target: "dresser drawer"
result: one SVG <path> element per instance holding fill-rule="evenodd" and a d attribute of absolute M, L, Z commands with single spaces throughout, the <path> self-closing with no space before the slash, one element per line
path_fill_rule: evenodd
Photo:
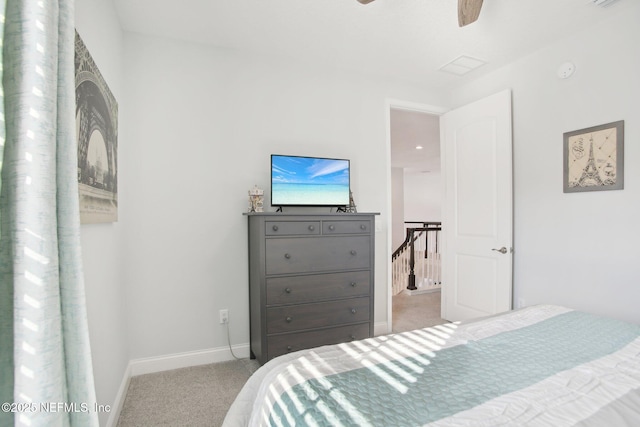
<path fill-rule="evenodd" d="M 332 221 L 323 221 L 322 226 L 322 234 L 326 235 L 339 234 L 369 234 L 371 231 L 371 221 L 346 221 L 334 220 Z"/>
<path fill-rule="evenodd" d="M 319 221 L 267 221 L 265 224 L 265 233 L 267 236 L 288 235 L 319 235 L 321 229 Z"/>
<path fill-rule="evenodd" d="M 370 325 L 367 323 L 362 324 L 343 326 L 315 331 L 302 332 L 272 336 L 268 337 L 267 346 L 268 358 L 271 359 L 283 354 L 308 348 L 340 343 L 363 339 L 370 337 Z"/>
<path fill-rule="evenodd" d="M 266 309 L 267 325 L 267 334 L 296 331 L 340 325 L 349 323 L 366 322 L 370 320 L 369 305 L 369 297 L 361 297 L 343 300 L 288 306 L 270 307 Z"/>
<path fill-rule="evenodd" d="M 279 277 L 266 279 L 266 305 L 287 304 L 295 304 L 309 302 L 370 295 L 370 271 L 353 271 L 355 272 L 321 274 L 315 275 Z"/>
<path fill-rule="evenodd" d="M 330 236 L 310 239 L 300 238 L 271 238 L 266 240 L 266 275 L 311 272 L 352 269 L 364 269 L 370 267 L 371 244 L 369 236 L 354 236 L 346 237 Z"/>

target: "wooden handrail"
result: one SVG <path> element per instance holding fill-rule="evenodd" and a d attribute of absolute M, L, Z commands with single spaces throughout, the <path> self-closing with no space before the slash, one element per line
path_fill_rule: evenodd
<path fill-rule="evenodd" d="M 414 240 L 420 237 L 423 232 L 430 230 L 434 230 L 441 231 L 441 222 L 409 221 L 405 221 L 405 224 L 422 224 L 422 227 L 408 228 L 406 230 L 406 236 L 404 241 L 400 245 L 392 254 L 392 260 L 396 258 L 401 252 L 411 244 L 412 234 L 413 234 L 411 230 L 421 232 L 417 236 L 413 237 Z"/>
<path fill-rule="evenodd" d="M 420 221 L 419 221 L 405 221 L 404 224 L 422 224 L 422 227 L 439 226 L 437 227 L 441 226 L 441 222 Z"/>
<path fill-rule="evenodd" d="M 415 284 L 415 249 L 414 245 L 416 240 L 424 233 L 432 231 L 438 232 L 441 231 L 441 222 L 411 222 L 407 221 L 405 224 L 413 223 L 422 225 L 422 227 L 411 227 L 406 229 L 406 237 L 404 242 L 396 249 L 392 255 L 392 261 L 404 251 L 408 247 L 410 247 L 409 260 L 409 272 L 407 289 L 412 290 L 416 290 L 417 288 Z M 425 258 L 427 254 L 425 250 Z M 436 244 L 436 250 L 437 248 L 437 242 Z"/>

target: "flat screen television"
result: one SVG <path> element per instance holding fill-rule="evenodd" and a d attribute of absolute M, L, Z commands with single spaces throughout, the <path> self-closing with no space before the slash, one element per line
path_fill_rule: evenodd
<path fill-rule="evenodd" d="M 349 205 L 350 195 L 350 161 L 346 159 L 339 159 L 271 154 L 271 206 L 320 206 L 343 207 Z"/>

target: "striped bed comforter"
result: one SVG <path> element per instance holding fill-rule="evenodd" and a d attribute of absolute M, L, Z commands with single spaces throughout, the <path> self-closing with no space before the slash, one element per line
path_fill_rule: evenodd
<path fill-rule="evenodd" d="M 449 324 L 342 344 L 301 351 L 276 358 L 263 366 L 250 378 L 227 414 L 224 426 L 490 426 L 499 425 L 528 426 L 640 426 L 640 326 L 555 306 L 536 306 L 467 324 Z"/>

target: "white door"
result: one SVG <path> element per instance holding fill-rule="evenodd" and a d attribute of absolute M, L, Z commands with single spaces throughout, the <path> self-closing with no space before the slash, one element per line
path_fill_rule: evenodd
<path fill-rule="evenodd" d="M 444 187 L 442 227 L 443 231 L 443 256 L 442 318 L 452 321 L 464 320 L 510 310 L 512 306 L 512 153 L 511 90 L 506 90 L 444 114 L 441 118 L 441 152 Z"/>

